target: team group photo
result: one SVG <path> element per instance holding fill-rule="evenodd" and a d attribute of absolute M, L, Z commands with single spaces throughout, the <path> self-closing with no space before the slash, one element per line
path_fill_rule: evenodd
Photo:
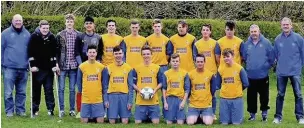
<path fill-rule="evenodd" d="M 218 18 L 216 13 L 208 14 L 217 18 L 208 18 L 204 16 L 194 17 L 195 10 L 190 9 L 202 5 L 209 7 L 209 11 L 217 11 L 213 7 L 221 7 L 225 4 L 241 9 L 243 4 L 255 5 L 256 10 L 263 10 L 264 16 L 268 15 L 264 8 L 257 9 L 262 2 L 122 2 L 66 2 L 7 2 L 1 2 L 1 98 L 1 126 L 6 127 L 179 127 L 201 127 L 205 126 L 216 127 L 303 127 L 304 123 L 303 91 L 304 41 L 304 14 L 300 15 L 295 11 L 285 11 L 301 7 L 299 12 L 304 11 L 304 2 L 265 2 L 263 7 L 276 5 L 283 8 L 282 14 L 273 16 L 272 20 L 252 16 L 250 22 L 244 14 L 230 14 L 226 17 Z M 187 12 L 178 10 L 176 15 L 157 11 L 161 8 L 169 12 L 178 8 L 185 8 Z M 112 6 L 114 10 L 101 12 L 106 8 L 98 10 L 94 7 Z M 41 14 L 36 10 L 44 6 L 48 6 L 50 11 L 43 10 Z M 133 13 L 123 11 L 133 9 Z M 142 9 L 144 15 L 139 16 Z M 57 8 L 55 12 L 50 8 Z M 151 11 L 158 14 L 152 15 Z"/>

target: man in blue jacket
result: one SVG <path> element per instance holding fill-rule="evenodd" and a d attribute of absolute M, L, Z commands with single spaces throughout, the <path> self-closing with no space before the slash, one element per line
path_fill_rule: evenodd
<path fill-rule="evenodd" d="M 247 110 L 250 114 L 250 118 L 247 120 L 256 120 L 255 115 L 257 112 L 257 94 L 261 95 L 260 96 L 260 109 L 262 112 L 262 121 L 267 121 L 267 116 L 268 110 L 270 107 L 268 106 L 269 100 L 269 75 L 268 77 L 269 70 L 272 66 L 274 62 L 274 55 L 273 48 L 270 41 L 263 36 L 260 32 L 259 26 L 254 24 L 250 26 L 250 36 L 247 41 L 244 45 L 243 58 L 246 65 L 246 69 L 248 76 L 249 81 L 249 85 L 247 93 Z"/>
<path fill-rule="evenodd" d="M 277 78 L 277 88 L 278 92 L 276 100 L 276 111 L 274 117 L 275 117 L 273 123 L 277 124 L 281 122 L 282 118 L 282 113 L 285 93 L 288 79 L 290 79 L 294 94 L 295 98 L 295 114 L 299 124 L 304 124 L 303 102 L 301 88 L 301 76 L 302 68 L 304 64 L 304 39 L 299 34 L 292 31 L 292 23 L 290 18 L 284 17 L 281 21 L 281 28 L 284 31 L 275 38 L 274 47 L 275 56 L 277 61 L 277 66 L 276 70 Z"/>
<path fill-rule="evenodd" d="M 19 14 L 13 15 L 13 17 L 11 26 L 3 31 L 1 35 L 1 64 L 2 72 L 4 75 L 4 103 L 6 115 L 8 117 L 12 117 L 15 111 L 17 115 L 21 116 L 25 116 L 26 87 L 28 76 L 28 71 L 27 73 L 28 65 L 28 56 L 27 52 L 30 36 L 30 34 L 23 25 L 23 17 Z M 13 93 L 15 87 L 16 89 L 15 99 L 13 97 Z"/>

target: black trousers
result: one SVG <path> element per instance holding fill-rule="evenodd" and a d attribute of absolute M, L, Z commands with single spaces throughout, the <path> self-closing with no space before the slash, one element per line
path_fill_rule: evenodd
<path fill-rule="evenodd" d="M 37 72 L 32 73 L 33 77 L 33 86 L 32 84 L 33 91 L 32 89 L 33 97 L 33 111 L 34 113 L 38 111 L 39 111 L 39 107 L 41 99 L 41 89 L 43 85 L 45 98 L 47 109 L 53 111 L 55 106 L 54 96 L 53 91 L 53 83 L 54 75 L 52 71 L 50 69 L 49 71 L 45 70 L 40 70 Z"/>
<path fill-rule="evenodd" d="M 257 79 L 252 79 L 248 78 L 249 80 L 249 84 L 250 84 L 247 91 L 247 111 L 250 113 L 257 113 L 257 101 L 258 95 L 259 93 L 260 99 L 260 109 L 261 111 L 265 111 L 271 108 L 268 106 L 269 100 L 269 76 L 265 77 L 267 78 Z"/>

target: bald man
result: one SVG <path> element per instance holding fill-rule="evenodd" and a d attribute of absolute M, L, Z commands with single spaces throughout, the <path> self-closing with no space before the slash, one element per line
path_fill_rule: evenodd
<path fill-rule="evenodd" d="M 30 38 L 30 34 L 23 25 L 23 17 L 19 14 L 13 15 L 13 17 L 11 26 L 3 31 L 1 35 L 1 66 L 2 72 L 4 76 L 4 103 L 6 115 L 8 117 L 12 117 L 15 111 L 18 116 L 25 116 L 26 87 L 28 76 L 28 71 L 27 73 L 28 65 L 28 58 L 27 49 L 29 42 Z M 16 89 L 15 99 L 14 101 L 13 94 L 14 88 Z"/>
<path fill-rule="evenodd" d="M 247 93 L 247 110 L 250 114 L 249 121 L 252 121 L 256 119 L 255 115 L 257 112 L 257 96 L 259 93 L 260 99 L 260 109 L 262 112 L 262 121 L 267 121 L 267 116 L 268 110 L 270 107 L 268 106 L 269 100 L 269 70 L 272 66 L 274 63 L 274 55 L 273 48 L 270 41 L 263 36 L 260 32 L 259 26 L 254 24 L 250 26 L 250 35 L 247 41 L 244 45 L 243 58 L 244 62 L 246 65 L 245 69 L 246 69 L 249 81 L 249 85 Z"/>

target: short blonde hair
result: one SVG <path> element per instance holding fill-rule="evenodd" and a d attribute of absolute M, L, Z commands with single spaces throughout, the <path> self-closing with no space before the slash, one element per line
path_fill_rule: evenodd
<path fill-rule="evenodd" d="M 75 20 L 75 16 L 72 14 L 69 14 L 65 15 L 65 20 Z"/>

